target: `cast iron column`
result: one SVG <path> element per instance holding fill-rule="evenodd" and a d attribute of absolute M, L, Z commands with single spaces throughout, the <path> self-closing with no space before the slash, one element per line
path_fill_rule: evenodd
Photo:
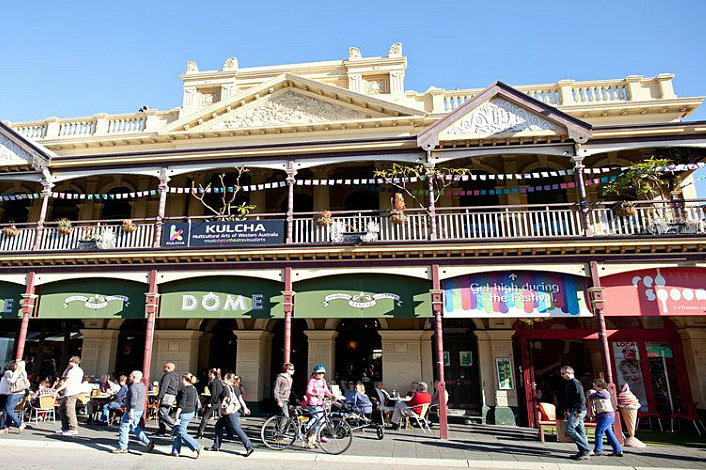
<path fill-rule="evenodd" d="M 286 244 L 293 244 L 294 202 L 294 193 L 295 177 L 297 173 L 294 167 L 294 161 L 289 161 L 287 165 L 286 174 L 286 181 L 288 188 L 288 203 L 286 217 L 287 228 L 286 231 Z"/>
<path fill-rule="evenodd" d="M 167 167 L 162 167 L 160 175 L 160 180 L 158 188 L 159 198 L 159 204 L 154 236 L 153 247 L 158 249 L 161 245 L 163 221 L 166 211 L 167 194 L 169 190 L 168 181 L 169 183 L 168 171 Z"/>
<path fill-rule="evenodd" d="M 446 392 L 444 368 L 444 355 L 443 338 L 442 317 L 441 313 L 443 304 L 443 293 L 440 282 L 438 265 L 431 265 L 432 279 L 432 288 L 431 292 L 432 300 L 432 305 L 435 321 L 435 326 L 437 365 L 438 385 L 440 439 L 448 439 L 448 434 Z"/>
<path fill-rule="evenodd" d="M 146 333 L 143 360 L 143 381 L 148 388 L 149 385 L 153 343 L 155 324 L 159 306 L 159 295 L 157 285 L 157 276 L 158 272 L 155 270 L 150 271 L 149 286 L 149 290 L 146 296 L 146 301 L 145 308 L 147 316 Z"/>
<path fill-rule="evenodd" d="M 574 156 L 572 160 L 574 164 L 574 171 L 575 183 L 577 188 L 580 207 L 581 222 L 584 236 L 593 236 L 593 232 L 591 228 L 589 214 L 589 207 L 584 178 L 584 172 L 583 157 Z"/>
<path fill-rule="evenodd" d="M 26 283 L 26 290 L 24 294 L 22 294 L 23 299 L 22 312 L 22 317 L 19 334 L 15 357 L 16 360 L 20 360 L 23 358 L 29 319 L 33 314 L 35 302 L 37 296 L 34 292 L 34 284 L 35 272 L 32 271 L 28 273 Z"/>
<path fill-rule="evenodd" d="M 43 182 L 42 199 L 42 203 L 36 230 L 35 238 L 33 247 L 33 251 L 38 251 L 41 246 L 41 242 L 48 209 L 48 204 L 52 189 L 54 185 L 52 181 L 51 175 L 45 175 L 45 178 Z"/>
<path fill-rule="evenodd" d="M 430 220 L 430 232 L 429 236 L 430 240 L 437 240 L 435 201 L 434 193 L 433 176 L 427 172 L 426 176 L 428 189 L 428 198 L 429 208 L 428 212 Z M 426 169 L 431 170 L 435 167 L 433 163 L 428 163 L 424 165 Z M 430 156 L 431 152 L 428 152 L 428 157 Z"/>
<path fill-rule="evenodd" d="M 285 317 L 284 322 L 284 363 L 291 363 L 291 329 L 293 305 L 293 295 L 294 295 L 291 276 L 291 267 L 284 267 L 284 278 L 285 290 L 282 291 L 283 297 L 283 302 Z"/>

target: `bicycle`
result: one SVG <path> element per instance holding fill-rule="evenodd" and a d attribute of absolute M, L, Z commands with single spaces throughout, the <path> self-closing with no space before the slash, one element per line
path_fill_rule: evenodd
<path fill-rule="evenodd" d="M 275 415 L 269 418 L 263 425 L 261 429 L 261 438 L 264 445 L 273 450 L 283 450 L 291 446 L 296 442 L 306 443 L 308 431 L 307 426 L 311 418 L 302 407 L 289 406 L 290 416 Z M 321 420 L 321 424 L 317 432 L 315 442 L 316 446 L 328 454 L 337 455 L 346 451 L 351 445 L 353 438 L 353 432 L 350 425 L 342 417 L 332 416 L 330 402 L 324 405 L 324 415 Z"/>
<path fill-rule="evenodd" d="M 331 413 L 333 416 L 337 416 L 342 418 L 349 423 L 353 432 L 362 430 L 364 434 L 367 430 L 373 430 L 378 440 L 384 439 L 384 427 L 373 421 L 369 415 L 364 413 L 358 408 L 345 405 L 341 405 L 339 410 Z"/>

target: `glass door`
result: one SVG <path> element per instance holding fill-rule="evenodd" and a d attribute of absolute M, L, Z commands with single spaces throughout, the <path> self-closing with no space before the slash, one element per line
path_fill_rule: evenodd
<path fill-rule="evenodd" d="M 676 362 L 671 344 L 660 342 L 647 342 L 646 347 L 650 378 L 654 395 L 654 399 L 656 410 L 659 414 L 669 415 L 676 411 L 685 411 L 683 408 L 683 401 L 681 396 L 676 367 Z"/>

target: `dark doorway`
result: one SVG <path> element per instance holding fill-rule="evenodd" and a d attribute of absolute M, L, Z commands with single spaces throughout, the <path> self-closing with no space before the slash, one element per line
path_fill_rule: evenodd
<path fill-rule="evenodd" d="M 449 394 L 449 408 L 460 409 L 469 415 L 480 415 L 482 410 L 478 349 L 477 340 L 474 332 L 475 328 L 472 320 L 452 320 L 448 319 L 443 321 L 444 363 L 444 371 L 446 382 L 446 387 Z M 436 335 L 434 335 L 432 343 L 432 355 L 436 358 Z M 437 372 L 435 367 L 435 377 Z"/>
<path fill-rule="evenodd" d="M 220 368 L 223 375 L 230 372 L 236 372 L 237 338 L 234 332 L 237 328 L 237 323 L 235 319 L 227 319 L 223 320 L 219 320 L 212 332 L 213 335 L 211 343 L 210 363 L 208 368 Z"/>
<path fill-rule="evenodd" d="M 379 210 L 379 194 L 371 191 L 363 190 L 361 191 L 356 191 L 352 193 L 345 199 L 344 206 L 344 210 L 351 211 L 358 211 Z"/>
<path fill-rule="evenodd" d="M 119 220 L 130 219 L 132 216 L 132 205 L 128 200 L 122 199 L 110 199 L 103 201 L 103 207 L 101 213 L 101 220 Z M 109 198 L 111 194 L 127 193 L 131 191 L 125 187 L 117 187 L 108 191 Z"/>
<path fill-rule="evenodd" d="M 337 327 L 338 335 L 336 342 L 336 372 L 341 381 L 363 381 L 367 388 L 372 382 L 382 380 L 382 351 L 381 338 L 378 332 L 380 325 L 377 319 L 343 319 Z"/>
<path fill-rule="evenodd" d="M 18 223 L 26 223 L 29 219 L 29 208 L 31 204 L 31 200 L 27 199 L 21 199 L 23 200 L 5 201 L 1 204 L 3 209 L 0 219 L 0 223 L 7 223 L 11 222 Z"/>
<path fill-rule="evenodd" d="M 124 320 L 121 326 L 118 337 L 117 352 L 115 371 L 115 376 L 124 375 L 128 375 L 134 370 L 142 370 L 144 357 L 144 353 L 146 334 L 146 320 Z"/>
<path fill-rule="evenodd" d="M 57 221 L 64 218 L 73 221 L 77 221 L 79 218 L 79 208 L 74 199 L 52 199 L 51 204 L 52 215 L 51 220 Z M 75 190 L 66 191 L 67 194 L 77 194 Z"/>

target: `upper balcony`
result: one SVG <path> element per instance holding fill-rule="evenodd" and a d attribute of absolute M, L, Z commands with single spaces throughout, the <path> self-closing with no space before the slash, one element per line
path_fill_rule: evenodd
<path fill-rule="evenodd" d="M 706 236 L 706 200 L 688 200 L 679 202 L 639 201 L 627 210 L 617 210 L 614 203 L 599 203 L 583 209 L 577 204 L 518 205 L 454 208 L 438 208 L 433 217 L 421 210 L 406 210 L 404 220 L 393 221 L 387 211 L 354 211 L 332 212 L 330 220 L 316 220 L 317 213 L 297 213 L 288 221 L 284 213 L 252 214 L 246 220 L 279 220 L 280 242 L 260 245 L 273 248 L 288 246 L 317 249 L 321 247 L 368 244 L 379 245 L 458 243 L 577 240 L 627 240 Z M 196 223 L 215 219 L 203 217 L 182 217 L 163 219 L 134 219 L 131 227 L 118 220 L 76 221 L 70 229 L 63 229 L 55 222 L 50 222 L 41 227 L 32 223 L 0 226 L 0 253 L 31 254 L 82 250 L 93 251 L 134 251 L 159 249 L 170 250 L 168 232 L 171 225 L 187 223 L 189 228 Z M 222 243 L 216 248 L 249 248 L 252 244 Z M 285 241 L 285 233 L 291 233 L 291 243 Z"/>

